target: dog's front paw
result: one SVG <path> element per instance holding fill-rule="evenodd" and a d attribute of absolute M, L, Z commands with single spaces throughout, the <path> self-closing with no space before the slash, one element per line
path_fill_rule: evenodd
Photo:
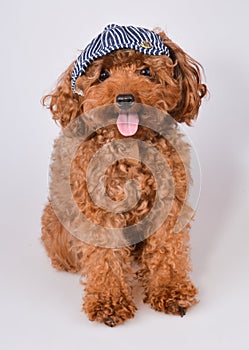
<path fill-rule="evenodd" d="M 164 287 L 158 287 L 149 292 L 148 291 L 145 293 L 144 302 L 150 304 L 153 309 L 169 314 L 179 315 L 182 317 L 185 315 L 188 308 L 196 304 L 197 302 L 196 298 L 197 290 L 194 285 L 190 281 L 185 283 L 180 283 L 170 284 Z"/>
<path fill-rule="evenodd" d="M 105 324 L 111 327 L 122 324 L 126 320 L 134 317 L 136 309 L 137 309 L 131 296 L 123 294 L 114 297 L 113 295 L 102 295 L 104 294 L 96 295 L 97 294 L 91 295 L 87 294 L 84 299 L 83 310 L 88 316 L 89 320 L 93 321 L 97 321 Z"/>

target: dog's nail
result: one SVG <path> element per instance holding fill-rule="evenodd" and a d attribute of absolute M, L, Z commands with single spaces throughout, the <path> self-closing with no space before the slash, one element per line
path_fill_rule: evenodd
<path fill-rule="evenodd" d="M 105 325 L 109 326 L 110 327 L 114 327 L 115 325 L 115 324 L 114 320 L 109 317 L 107 318 L 105 318 L 104 321 Z"/>
<path fill-rule="evenodd" d="M 186 311 L 183 307 L 179 306 L 179 312 L 181 317 L 184 317 L 186 315 Z"/>

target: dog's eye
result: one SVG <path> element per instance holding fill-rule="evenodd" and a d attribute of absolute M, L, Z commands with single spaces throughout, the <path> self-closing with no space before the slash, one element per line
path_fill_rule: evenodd
<path fill-rule="evenodd" d="M 149 68 L 145 68 L 140 71 L 140 75 L 149 76 L 151 76 L 150 69 Z"/>
<path fill-rule="evenodd" d="M 99 81 L 103 82 L 105 80 L 108 78 L 109 78 L 110 74 L 106 69 L 103 69 L 100 74 L 99 79 Z"/>

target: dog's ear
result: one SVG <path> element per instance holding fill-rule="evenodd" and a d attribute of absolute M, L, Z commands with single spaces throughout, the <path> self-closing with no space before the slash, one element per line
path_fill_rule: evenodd
<path fill-rule="evenodd" d="M 56 87 L 50 94 L 46 95 L 42 98 L 42 104 L 48 108 L 49 108 L 52 114 L 55 121 L 59 121 L 62 127 L 66 127 L 68 123 L 82 113 L 82 97 L 72 91 L 71 86 L 71 79 L 72 71 L 74 66 L 73 62 L 68 68 L 61 76 L 58 81 Z"/>
<path fill-rule="evenodd" d="M 206 95 L 207 91 L 206 85 L 201 82 L 201 71 L 203 71 L 202 66 L 196 61 L 187 54 L 176 44 L 168 38 L 164 32 L 159 32 L 159 34 L 168 48 L 170 52 L 170 56 L 173 61 L 174 65 L 174 77 L 177 81 L 179 85 L 181 93 L 181 97 L 176 106 L 170 113 L 178 122 L 184 122 L 189 125 L 191 125 L 191 120 L 197 117 L 202 98 Z"/>

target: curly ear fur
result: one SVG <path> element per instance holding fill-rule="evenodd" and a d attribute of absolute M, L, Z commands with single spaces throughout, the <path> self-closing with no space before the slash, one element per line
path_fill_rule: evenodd
<path fill-rule="evenodd" d="M 59 121 L 62 127 L 65 127 L 68 123 L 79 115 L 83 112 L 82 105 L 82 97 L 72 92 L 71 85 L 71 79 L 72 71 L 74 66 L 73 62 L 62 75 L 59 79 L 56 87 L 50 94 L 46 95 L 42 98 L 42 104 L 48 108 L 49 108 L 52 114 L 55 121 Z"/>
<path fill-rule="evenodd" d="M 176 44 L 168 38 L 164 32 L 159 32 L 159 34 L 170 51 L 170 56 L 175 64 L 174 71 L 174 77 L 178 82 L 179 86 L 181 90 L 181 98 L 174 109 L 169 112 L 178 122 L 184 122 L 189 125 L 191 125 L 191 120 L 197 117 L 202 98 L 206 95 L 207 91 L 206 85 L 201 83 L 201 70 L 203 71 L 202 66 L 196 61 L 188 55 Z"/>

